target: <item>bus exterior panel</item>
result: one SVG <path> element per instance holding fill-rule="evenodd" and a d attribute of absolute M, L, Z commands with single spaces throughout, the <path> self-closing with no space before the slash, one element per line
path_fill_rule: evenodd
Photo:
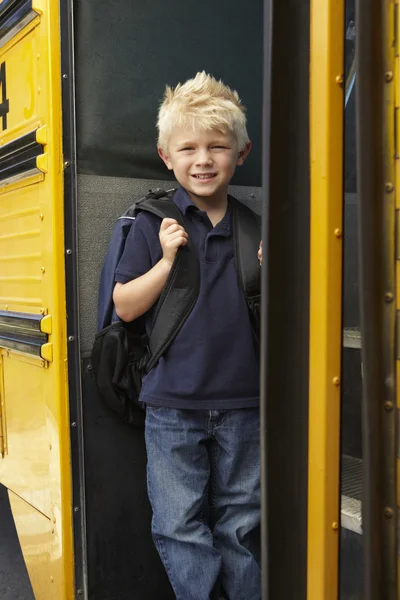
<path fill-rule="evenodd" d="M 36 600 L 52 598 L 59 600 L 73 597 L 73 558 L 69 416 L 67 385 L 67 356 L 64 255 L 63 172 L 61 113 L 61 81 L 59 5 L 53 0 L 42 0 L 31 3 L 14 2 L 7 10 L 0 10 L 0 136 L 0 316 L 1 392 L 0 482 L 7 487 L 16 527 Z"/>

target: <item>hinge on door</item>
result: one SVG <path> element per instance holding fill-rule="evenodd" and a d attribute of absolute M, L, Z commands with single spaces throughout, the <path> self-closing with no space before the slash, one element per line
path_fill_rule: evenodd
<path fill-rule="evenodd" d="M 396 360 L 400 360 L 400 310 L 396 310 L 395 323 L 395 349 L 396 357 L 395 355 Z"/>
<path fill-rule="evenodd" d="M 399 428 L 400 424 L 400 408 L 397 408 L 396 411 L 396 418 L 397 424 L 396 422 L 397 432 L 397 439 L 396 443 L 397 453 L 397 459 L 400 459 L 400 432 Z"/>
<path fill-rule="evenodd" d="M 400 556 L 400 509 L 398 506 L 397 508 L 397 554 L 399 558 Z"/>
<path fill-rule="evenodd" d="M 396 260 L 400 260 L 400 210 L 396 208 L 395 215 L 395 250 Z"/>

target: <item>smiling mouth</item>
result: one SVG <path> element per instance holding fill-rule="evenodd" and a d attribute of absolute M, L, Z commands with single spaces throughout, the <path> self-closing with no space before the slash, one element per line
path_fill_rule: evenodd
<path fill-rule="evenodd" d="M 216 173 L 206 173 L 202 174 L 193 174 L 192 177 L 199 180 L 209 180 L 215 177 L 216 177 Z"/>

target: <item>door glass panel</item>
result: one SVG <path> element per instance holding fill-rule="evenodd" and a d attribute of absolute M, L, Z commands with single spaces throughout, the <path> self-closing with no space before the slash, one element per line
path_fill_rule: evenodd
<path fill-rule="evenodd" d="M 341 476 L 341 521 L 340 600 L 359 600 L 363 598 L 362 583 L 363 579 L 362 552 L 363 541 L 361 517 L 362 449 L 361 426 L 361 379 L 362 373 L 359 304 L 358 250 L 357 246 L 358 206 L 356 172 L 356 105 L 357 81 L 355 63 L 355 0 L 347 0 L 346 5 L 345 40 L 345 78 L 344 151 L 344 253 L 343 276 L 343 308 L 342 405 Z"/>

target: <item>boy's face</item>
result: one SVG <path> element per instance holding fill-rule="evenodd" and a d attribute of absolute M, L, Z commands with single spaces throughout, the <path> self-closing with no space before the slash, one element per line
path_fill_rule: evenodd
<path fill-rule="evenodd" d="M 226 195 L 228 186 L 237 166 L 242 165 L 251 148 L 250 142 L 243 151 L 239 152 L 233 135 L 222 133 L 216 130 L 208 131 L 194 131 L 190 128 L 176 128 L 170 138 L 166 152 L 159 148 L 159 153 L 168 168 L 173 171 L 177 180 L 187 191 L 193 200 L 204 198 L 213 201 L 219 201 Z"/>

